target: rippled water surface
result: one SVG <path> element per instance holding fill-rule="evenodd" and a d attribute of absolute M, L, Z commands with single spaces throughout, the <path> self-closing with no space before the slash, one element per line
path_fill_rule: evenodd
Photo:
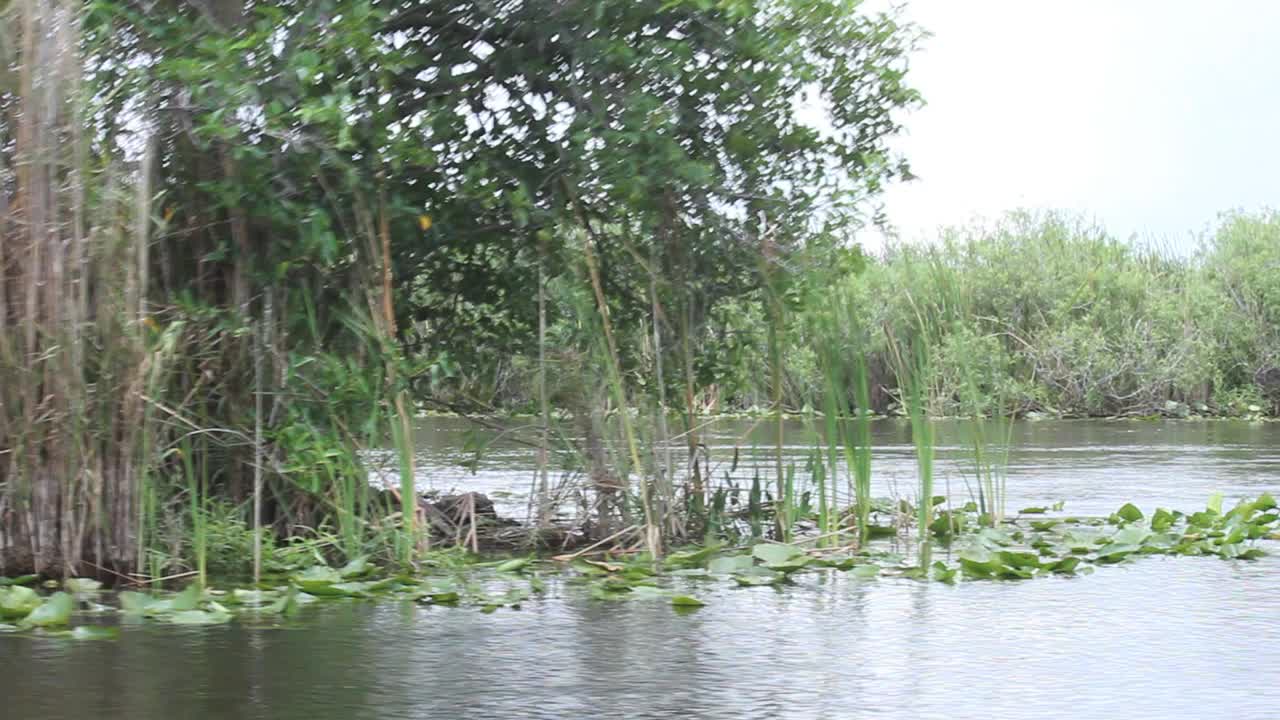
<path fill-rule="evenodd" d="M 787 590 L 700 585 L 696 591 L 707 607 L 679 616 L 665 603 L 598 603 L 560 584 L 519 611 L 429 608 L 394 602 L 337 602 L 311 608 L 299 629 L 128 627 L 116 642 L 82 643 L 0 635 L 0 718 L 649 718 L 1280 718 L 1280 543 L 1271 544 L 1275 554 L 1255 562 L 1228 562 L 1215 558 L 1149 558 L 1105 568 L 1085 577 L 949 586 L 894 579 L 860 581 L 842 574 L 808 574 Z M 1219 423 L 1049 422 L 1016 426 L 1009 481 L 1010 507 L 1067 501 L 1067 510 L 1081 514 L 1108 513 L 1124 502 L 1195 510 L 1215 490 L 1232 497 L 1280 491 L 1280 426 Z M 532 478 L 531 454 L 519 445 L 498 443 L 472 476 L 455 468 L 464 425 L 444 419 L 424 424 L 420 436 L 423 487 L 521 491 Z M 876 494 L 910 493 L 913 460 L 905 427 L 885 421 L 876 425 Z M 728 470 L 731 443 L 743 440 L 737 476 L 769 460 L 750 446 L 771 442 L 765 429 L 728 421 L 711 429 L 712 462 Z M 963 428 L 943 423 L 941 485 L 949 478 L 953 496 L 964 496 Z M 810 449 L 811 437 L 793 427 L 789 450 L 799 461 Z M 513 495 L 503 505 L 514 512 L 523 504 Z"/>

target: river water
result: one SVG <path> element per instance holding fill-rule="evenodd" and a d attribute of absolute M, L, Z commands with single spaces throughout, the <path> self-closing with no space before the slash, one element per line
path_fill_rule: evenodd
<path fill-rule="evenodd" d="M 1280 543 L 1271 543 L 1275 554 L 1251 563 L 1210 558 L 1147 558 L 1103 568 L 1088 576 L 1011 583 L 971 582 L 950 586 L 895 579 L 859 580 L 840 573 L 802 575 L 798 585 L 781 590 L 702 584 L 695 590 L 708 606 L 685 615 L 660 602 L 601 603 L 554 583 L 546 596 L 493 614 L 393 602 L 333 602 L 311 607 L 299 628 L 127 626 L 118 641 L 87 643 L 0 635 L 0 718 L 259 718 L 266 720 L 341 718 L 1196 718 L 1280 718 Z M 1101 422 L 1030 422 L 1015 426 L 1008 474 L 1009 508 L 1065 502 L 1074 514 L 1108 513 L 1129 500 L 1144 508 L 1198 509 L 1215 490 L 1232 498 L 1280 490 L 1280 424 Z M 504 510 L 517 511 L 533 475 L 533 454 L 523 445 L 501 440 L 483 457 L 474 475 L 456 468 L 466 426 L 458 420 L 424 421 L 419 436 L 422 487 L 513 492 L 499 501 Z M 900 422 L 875 423 L 874 493 L 909 495 L 915 466 L 907 430 Z M 706 429 L 712 462 L 722 474 L 732 463 L 729 445 L 740 444 L 736 477 L 768 462 L 771 429 L 727 421 Z M 939 423 L 939 485 L 964 498 L 963 425 Z M 788 452 L 797 463 L 810 451 L 813 437 L 800 425 L 788 429 Z"/>

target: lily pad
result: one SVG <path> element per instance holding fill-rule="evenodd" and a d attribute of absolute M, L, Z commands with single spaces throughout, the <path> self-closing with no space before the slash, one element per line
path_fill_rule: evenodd
<path fill-rule="evenodd" d="M 25 617 L 41 605 L 42 601 L 37 592 L 26 586 L 11 586 L 9 587 L 0 587 L 0 619 L 20 619 Z"/>
<path fill-rule="evenodd" d="M 686 595 L 677 595 L 671 598 L 671 605 L 678 607 L 690 608 L 703 607 L 706 603 L 694 597 Z"/>
<path fill-rule="evenodd" d="M 878 577 L 881 571 L 880 567 L 874 564 L 868 563 L 853 566 L 847 573 L 859 579 L 869 579 Z"/>
<path fill-rule="evenodd" d="M 64 581 L 64 588 L 69 592 L 76 594 L 85 594 L 99 591 L 103 584 L 98 580 L 86 578 L 72 578 Z"/>
<path fill-rule="evenodd" d="M 157 600 L 152 596 L 148 594 L 134 591 L 125 591 L 118 594 L 118 598 L 122 612 L 126 614 L 144 614 L 149 607 Z"/>
<path fill-rule="evenodd" d="M 35 627 L 49 627 L 67 624 L 74 609 L 74 601 L 71 595 L 64 592 L 58 592 L 48 598 L 38 607 L 31 611 L 23 621 L 24 625 Z"/>
<path fill-rule="evenodd" d="M 736 555 L 732 556 L 722 556 L 714 558 L 708 563 L 707 569 L 710 573 L 718 575 L 729 575 L 749 569 L 754 565 L 754 557 L 750 555 Z"/>
<path fill-rule="evenodd" d="M 1141 510 L 1131 503 L 1126 503 L 1114 513 L 1114 517 L 1127 522 L 1136 522 L 1142 520 L 1144 516 Z"/>
<path fill-rule="evenodd" d="M 1098 550 L 1095 556 L 1095 562 L 1107 564 L 1118 562 L 1142 549 L 1138 545 L 1119 543 L 1109 543 Z"/>
<path fill-rule="evenodd" d="M 508 560 L 498 565 L 495 569 L 498 572 L 520 572 L 531 564 L 532 559 L 528 557 L 522 557 Z"/>
<path fill-rule="evenodd" d="M 785 574 L 772 571 L 764 567 L 754 567 L 733 575 L 734 580 L 739 586 L 748 587 L 776 585 L 786 582 L 787 578 Z"/>
<path fill-rule="evenodd" d="M 1082 561 L 1080 557 L 1076 556 L 1068 556 L 1042 566 L 1051 573 L 1062 574 L 1074 574 L 1076 570 Z"/>
<path fill-rule="evenodd" d="M 753 556 L 759 559 L 767 565 L 773 565 L 786 563 L 803 554 L 801 550 L 791 545 L 767 543 L 762 543 L 754 546 L 752 550 Z"/>
<path fill-rule="evenodd" d="M 34 574 L 30 574 L 12 578 L 6 577 L 0 577 L 0 587 L 17 585 L 26 586 L 34 584 L 40 577 Z"/>
<path fill-rule="evenodd" d="M 284 595 L 265 607 L 263 608 L 263 612 L 290 617 L 295 616 L 299 608 L 298 595 L 298 591 L 296 587 L 291 586 Z"/>
<path fill-rule="evenodd" d="M 367 574 L 371 570 L 367 557 L 363 556 L 359 556 L 351 560 L 338 571 L 338 575 L 343 579 L 350 579 L 360 577 Z"/>
<path fill-rule="evenodd" d="M 950 567 L 941 561 L 935 561 L 931 566 L 931 570 L 932 578 L 937 581 L 949 584 L 954 584 L 956 580 L 956 576 L 960 569 Z"/>
<path fill-rule="evenodd" d="M 667 557 L 664 564 L 668 567 L 680 567 L 699 566 L 723 547 L 722 543 L 715 543 L 696 549 L 674 552 Z"/>
<path fill-rule="evenodd" d="M 171 613 L 167 618 L 168 622 L 178 625 L 211 625 L 228 623 L 232 618 L 232 614 L 226 612 L 199 610 L 188 610 Z"/>
<path fill-rule="evenodd" d="M 1175 515 L 1166 509 L 1161 508 L 1157 508 L 1150 521 L 1150 525 L 1153 530 L 1158 532 L 1166 530 L 1173 526 L 1176 521 Z"/>
<path fill-rule="evenodd" d="M 190 611 L 197 608 L 203 593 L 202 588 L 196 583 L 192 583 L 171 599 L 171 604 L 169 609 L 176 612 L 181 611 Z"/>
<path fill-rule="evenodd" d="M 248 589 L 237 588 L 232 591 L 232 598 L 235 603 L 252 606 L 264 605 L 275 601 L 279 596 L 279 592 L 272 590 Z"/>

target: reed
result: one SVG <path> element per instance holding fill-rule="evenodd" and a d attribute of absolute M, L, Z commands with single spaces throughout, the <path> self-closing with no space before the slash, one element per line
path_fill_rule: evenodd
<path fill-rule="evenodd" d="M 853 383 L 856 414 L 852 421 L 852 442 L 844 442 L 854 485 L 854 496 L 860 544 L 865 544 L 868 540 L 871 504 L 871 463 L 872 455 L 870 394 L 865 355 L 860 353 L 855 356 Z"/>
<path fill-rule="evenodd" d="M 931 562 L 932 541 L 930 529 L 933 522 L 934 490 L 933 479 L 935 444 L 933 421 L 926 412 L 921 380 L 911 380 L 907 392 L 908 411 L 917 461 L 918 484 L 917 489 L 917 528 L 919 563 L 920 569 L 927 569 Z M 921 363 L 918 377 L 925 377 L 926 368 Z"/>

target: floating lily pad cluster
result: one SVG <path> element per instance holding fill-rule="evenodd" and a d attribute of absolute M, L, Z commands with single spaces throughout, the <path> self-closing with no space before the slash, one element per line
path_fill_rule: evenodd
<path fill-rule="evenodd" d="M 79 604 L 94 610 L 102 607 L 94 601 L 101 588 L 101 583 L 91 579 L 76 578 L 65 581 L 62 590 L 43 597 L 33 586 L 39 578 L 29 575 L 17 578 L 0 578 L 0 632 L 37 631 L 50 636 L 65 637 L 78 640 L 109 639 L 118 635 L 118 628 L 107 626 L 87 624 L 73 628 L 68 627 L 72 616 Z"/>
<path fill-rule="evenodd" d="M 1026 579 L 1049 574 L 1066 574 L 1088 571 L 1094 566 L 1113 564 L 1135 556 L 1156 555 L 1215 556 L 1225 559 L 1254 560 L 1266 554 L 1255 542 L 1262 539 L 1277 539 L 1277 502 L 1269 493 L 1254 500 L 1243 500 L 1224 513 L 1221 496 L 1214 496 L 1205 510 L 1189 514 L 1157 508 L 1149 518 L 1133 504 L 1126 504 L 1106 518 L 1048 518 L 1023 524 L 1017 521 L 1001 528 L 985 528 L 965 538 L 957 559 L 965 577 L 977 579 Z"/>
<path fill-rule="evenodd" d="M 817 537 L 791 544 L 764 542 L 741 548 L 717 544 L 675 551 L 659 562 L 643 554 L 574 558 L 561 564 L 526 556 L 489 562 L 444 552 L 426 565 L 427 574 L 393 574 L 359 558 L 338 569 L 321 565 L 299 570 L 274 586 L 220 590 L 191 585 L 178 592 L 123 591 L 111 595 L 117 603 L 107 604 L 99 581 L 79 578 L 44 585 L 49 595 L 37 590 L 38 577 L 0 578 L 0 632 L 25 632 L 81 640 L 116 638 L 119 627 L 90 622 L 71 628 L 73 618 L 116 616 L 122 623 L 147 622 L 177 625 L 215 625 L 233 622 L 278 622 L 296 615 L 303 604 L 336 599 L 394 597 L 428 606 L 476 608 L 484 612 L 518 608 L 531 596 L 546 592 L 545 571 L 563 578 L 567 592 L 581 592 L 594 601 L 653 600 L 669 603 L 677 613 L 694 612 L 706 603 L 688 592 L 689 582 L 702 580 L 746 587 L 791 585 L 800 573 L 839 572 L 860 580 L 891 576 L 943 582 L 1009 580 L 1090 573 L 1096 568 L 1147 555 L 1214 556 L 1231 560 L 1253 560 L 1265 554 L 1258 541 L 1280 538 L 1280 511 L 1270 493 L 1223 510 L 1221 496 L 1213 497 L 1204 510 L 1188 514 L 1159 508 L 1149 516 L 1129 503 L 1107 517 L 1049 517 L 1046 508 L 1030 509 L 994 528 L 970 508 L 944 513 L 928 530 L 946 557 L 921 568 L 908 557 L 876 548 L 816 547 Z"/>

